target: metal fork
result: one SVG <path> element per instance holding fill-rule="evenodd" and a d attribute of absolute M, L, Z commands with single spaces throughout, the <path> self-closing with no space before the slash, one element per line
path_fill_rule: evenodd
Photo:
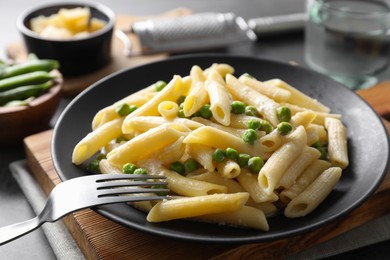
<path fill-rule="evenodd" d="M 107 204 L 142 201 L 146 201 L 167 199 L 170 197 L 163 195 L 160 196 L 155 194 L 167 193 L 169 191 L 166 187 L 165 177 L 161 176 L 142 175 L 132 174 L 100 174 L 96 175 L 92 175 L 71 179 L 61 183 L 54 188 L 51 192 L 42 211 L 36 217 L 29 220 L 0 228 L 0 246 L 22 236 L 36 229 L 46 222 L 54 222 L 66 215 L 75 211 L 86 208 Z M 122 196 L 120 195 L 132 194 L 135 196 Z"/>

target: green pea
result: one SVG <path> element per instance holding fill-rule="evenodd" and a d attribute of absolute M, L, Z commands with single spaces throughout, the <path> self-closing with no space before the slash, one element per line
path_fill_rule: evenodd
<path fill-rule="evenodd" d="M 179 105 L 183 104 L 185 100 L 186 97 L 185 96 L 181 96 L 177 99 L 176 103 Z"/>
<path fill-rule="evenodd" d="M 289 134 L 292 130 L 292 125 L 286 122 L 282 122 L 278 124 L 277 129 L 277 130 L 280 135 L 285 135 Z"/>
<path fill-rule="evenodd" d="M 245 112 L 245 107 L 246 107 L 245 103 L 244 103 L 240 101 L 233 101 L 231 105 L 231 109 L 232 113 L 237 114 L 244 114 Z"/>
<path fill-rule="evenodd" d="M 125 164 L 124 164 L 122 168 L 122 172 L 128 174 L 134 174 L 135 170 L 139 168 L 134 164 L 132 163 L 127 163 Z"/>
<path fill-rule="evenodd" d="M 201 117 L 205 118 L 206 119 L 210 119 L 212 117 L 212 113 L 210 108 L 210 104 L 206 104 L 202 106 L 199 111 Z"/>
<path fill-rule="evenodd" d="M 255 144 L 254 143 L 257 139 L 257 135 L 255 130 L 253 129 L 247 129 L 243 134 L 242 139 L 243 137 L 244 142 L 251 144 Z"/>
<path fill-rule="evenodd" d="M 239 154 L 237 160 L 237 162 L 240 167 L 244 167 L 248 165 L 248 162 L 250 158 L 250 155 L 248 154 Z"/>
<path fill-rule="evenodd" d="M 237 150 L 233 148 L 229 148 L 231 147 L 227 148 L 225 153 L 227 158 L 229 159 L 236 160 L 238 158 L 239 154 Z"/>
<path fill-rule="evenodd" d="M 319 141 L 318 141 L 313 144 L 310 146 L 318 150 L 321 154 L 320 158 L 318 159 L 325 160 L 327 159 L 327 150 L 325 146 Z"/>
<path fill-rule="evenodd" d="M 129 141 L 128 140 L 125 136 L 121 136 L 117 138 L 116 137 L 116 141 L 115 139 L 116 143 L 120 143 L 125 141 Z"/>
<path fill-rule="evenodd" d="M 253 129 L 256 130 L 261 128 L 261 124 L 260 120 L 254 119 L 250 119 L 249 121 L 248 119 L 247 126 L 249 129 Z"/>
<path fill-rule="evenodd" d="M 184 163 L 185 173 L 188 173 L 193 171 L 197 169 L 198 168 L 198 164 L 196 160 L 192 158 L 187 159 Z"/>
<path fill-rule="evenodd" d="M 178 117 L 181 118 L 186 118 L 185 113 L 184 115 L 184 110 L 183 109 L 179 109 L 178 112 Z"/>
<path fill-rule="evenodd" d="M 245 114 L 249 116 L 259 117 L 260 115 L 258 111 L 255 107 L 251 106 L 246 106 L 245 109 Z"/>
<path fill-rule="evenodd" d="M 129 108 L 130 113 L 129 114 L 133 112 L 137 109 L 138 109 L 138 106 L 134 105 L 130 105 Z"/>
<path fill-rule="evenodd" d="M 225 157 L 225 153 L 222 149 L 218 148 L 213 152 L 212 157 L 216 162 L 221 162 L 223 161 Z"/>
<path fill-rule="evenodd" d="M 154 84 L 155 86 L 155 90 L 157 91 L 161 91 L 167 84 L 165 81 L 161 80 L 159 81 L 158 81 Z"/>
<path fill-rule="evenodd" d="M 99 163 L 100 161 L 96 159 L 94 159 L 89 162 L 87 166 L 87 170 L 93 173 L 101 173 L 100 170 Z"/>
<path fill-rule="evenodd" d="M 288 107 L 284 106 L 282 106 L 277 109 L 277 116 L 279 120 L 279 122 L 289 122 L 291 119 L 291 111 Z"/>
<path fill-rule="evenodd" d="M 273 129 L 270 123 L 266 120 L 261 120 L 260 123 L 261 123 L 261 127 L 259 129 L 260 131 L 264 131 L 267 134 L 271 132 L 272 132 Z"/>
<path fill-rule="evenodd" d="M 116 112 L 119 116 L 123 117 L 128 115 L 129 113 L 130 115 L 130 108 L 128 104 L 124 103 L 121 104 L 116 107 Z"/>
<path fill-rule="evenodd" d="M 135 169 L 133 174 L 143 175 L 147 175 L 147 170 L 143 168 L 138 168 L 136 169 Z"/>
<path fill-rule="evenodd" d="M 184 164 L 178 161 L 175 162 L 170 164 L 170 170 L 174 171 L 182 175 L 186 174 L 185 173 L 185 168 Z"/>
<path fill-rule="evenodd" d="M 106 154 L 102 153 L 99 153 L 96 157 L 96 159 L 100 161 L 100 160 L 105 159 L 106 159 Z"/>
<path fill-rule="evenodd" d="M 256 157 L 258 156 L 254 157 L 253 157 L 248 160 L 248 166 L 250 171 L 255 174 L 258 174 L 261 169 L 264 165 L 264 162 L 261 157 Z"/>

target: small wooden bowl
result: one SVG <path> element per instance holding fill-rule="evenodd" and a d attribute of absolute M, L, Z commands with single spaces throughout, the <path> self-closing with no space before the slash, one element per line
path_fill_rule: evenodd
<path fill-rule="evenodd" d="M 62 79 L 56 79 L 55 85 L 50 88 L 48 92 L 31 101 L 28 106 L 6 107 L 0 107 L 0 145 L 11 145 L 20 144 L 23 140 L 23 138 L 35 133 L 37 133 L 50 128 L 49 124 L 59 104 L 61 96 L 63 82 Z"/>

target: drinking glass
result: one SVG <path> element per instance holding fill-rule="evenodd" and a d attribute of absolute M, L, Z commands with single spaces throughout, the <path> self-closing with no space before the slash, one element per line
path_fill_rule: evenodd
<path fill-rule="evenodd" d="M 308 65 L 317 71 L 330 76 L 350 88 L 354 90 L 366 88 L 372 86 L 377 83 L 380 76 L 387 68 L 389 63 L 389 38 L 388 34 L 390 27 L 390 9 L 386 1 L 375 0 L 309 0 L 307 3 L 307 21 L 305 31 L 305 59 Z"/>

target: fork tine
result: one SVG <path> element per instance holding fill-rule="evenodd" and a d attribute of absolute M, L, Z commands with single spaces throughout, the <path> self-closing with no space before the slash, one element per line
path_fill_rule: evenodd
<path fill-rule="evenodd" d="M 140 180 L 151 179 L 166 179 L 166 177 L 165 176 L 149 175 L 129 174 L 100 174 L 96 180 L 97 183 L 109 181 L 114 180 L 137 180 L 142 179 Z"/>
<path fill-rule="evenodd" d="M 161 181 L 125 181 L 120 180 L 116 181 L 112 181 L 102 182 L 97 183 L 97 188 L 98 190 L 102 189 L 119 187 L 123 187 L 142 186 L 146 186 L 163 185 L 167 185 L 167 182 Z"/>
<path fill-rule="evenodd" d="M 136 202 L 140 201 L 144 201 L 161 200 L 170 199 L 170 197 L 168 196 L 118 196 L 116 197 L 103 197 L 99 198 L 99 202 L 100 202 L 98 205 L 110 204 L 115 203 Z"/>
<path fill-rule="evenodd" d="M 118 188 L 110 189 L 98 190 L 98 197 L 104 197 L 116 195 L 127 194 L 147 193 L 152 193 L 169 192 L 169 190 L 164 188 L 132 188 L 128 187 L 130 188 Z"/>

